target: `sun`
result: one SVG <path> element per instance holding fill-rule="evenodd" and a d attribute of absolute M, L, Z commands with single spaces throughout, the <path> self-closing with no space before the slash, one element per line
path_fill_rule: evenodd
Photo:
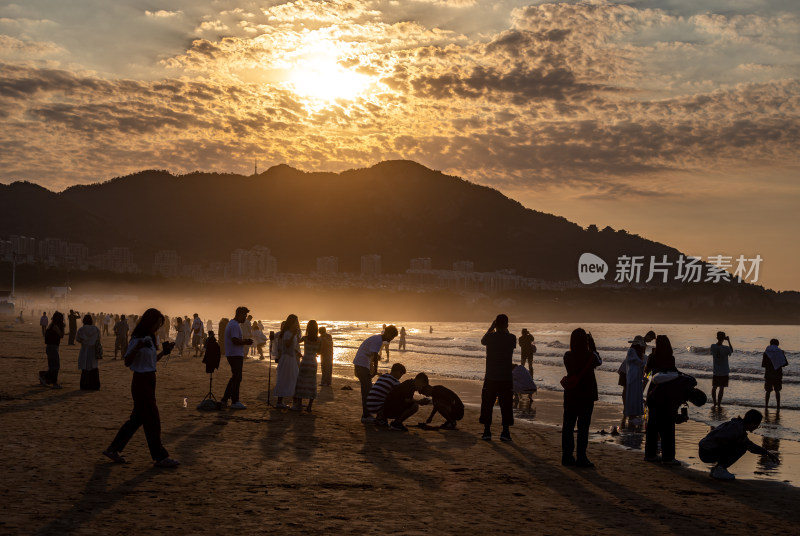
<path fill-rule="evenodd" d="M 287 83 L 295 93 L 303 97 L 329 103 L 340 99 L 353 100 L 367 92 L 373 82 L 369 76 L 360 74 L 345 68 L 337 62 L 337 58 L 333 55 L 320 53 L 300 58 L 292 68 Z"/>

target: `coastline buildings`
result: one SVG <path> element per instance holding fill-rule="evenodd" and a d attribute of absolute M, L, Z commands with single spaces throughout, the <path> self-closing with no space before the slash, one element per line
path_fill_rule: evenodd
<path fill-rule="evenodd" d="M 268 247 L 257 245 L 247 249 L 239 248 L 230 252 L 228 261 L 214 261 L 207 263 L 185 263 L 178 250 L 166 249 L 155 252 L 150 273 L 164 278 L 182 278 L 212 283 L 271 281 L 282 286 L 380 288 L 419 291 L 452 290 L 458 292 L 490 292 L 520 289 L 562 289 L 577 286 L 572 282 L 545 281 L 518 275 L 514 270 L 498 270 L 491 272 L 476 272 L 473 260 L 460 260 L 452 263 L 452 270 L 433 270 L 433 259 L 429 257 L 409 258 L 409 268 L 402 273 L 383 273 L 382 254 L 371 253 L 360 256 L 359 272 L 340 272 L 340 258 L 336 256 L 323 256 L 315 258 L 315 269 L 306 273 L 278 274 L 277 261 Z M 40 263 L 48 267 L 70 270 L 98 269 L 123 274 L 141 273 L 130 247 L 114 247 L 103 253 L 91 256 L 86 245 L 50 237 L 42 239 L 15 235 L 6 240 L 0 239 L 0 261 L 11 262 L 15 256 L 17 264 Z"/>
<path fill-rule="evenodd" d="M 370 254 L 361 256 L 360 271 L 362 277 L 375 277 L 381 275 L 381 255 L 375 254 Z"/>
<path fill-rule="evenodd" d="M 338 257 L 332 256 L 325 257 L 316 257 L 316 273 L 320 275 L 334 275 L 338 273 L 338 269 L 339 261 Z"/>

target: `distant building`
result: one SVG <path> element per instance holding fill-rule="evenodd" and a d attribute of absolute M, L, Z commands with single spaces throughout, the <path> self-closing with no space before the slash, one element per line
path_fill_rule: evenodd
<path fill-rule="evenodd" d="M 41 262 L 48 266 L 59 266 L 64 263 L 67 252 L 67 242 L 61 239 L 48 237 L 38 242 L 37 246 L 38 252 L 38 256 Z"/>
<path fill-rule="evenodd" d="M 133 273 L 138 271 L 138 266 L 133 261 L 130 249 L 125 247 L 115 247 L 102 254 L 94 256 L 90 259 L 89 263 L 94 266 L 102 270 L 106 270 L 121 273 Z"/>
<path fill-rule="evenodd" d="M 474 272 L 474 261 L 467 261 L 461 260 L 463 261 L 457 261 L 453 263 L 453 270 L 461 272 Z"/>
<path fill-rule="evenodd" d="M 316 273 L 321 274 L 330 275 L 338 273 L 338 257 L 332 256 L 325 257 L 316 257 Z"/>
<path fill-rule="evenodd" d="M 67 243 L 66 251 L 66 255 L 64 260 L 64 264 L 67 269 L 76 270 L 87 270 L 88 268 L 89 250 L 87 246 L 81 243 Z"/>
<path fill-rule="evenodd" d="M 432 270 L 432 262 L 431 258 L 415 258 L 410 260 L 410 270 Z"/>
<path fill-rule="evenodd" d="M 34 263 L 36 260 L 36 239 L 31 237 L 11 235 L 9 240 L 11 243 L 11 253 L 16 254 L 16 263 Z"/>
<path fill-rule="evenodd" d="M 249 250 L 237 249 L 231 253 L 230 276 L 234 278 L 243 278 L 258 279 L 268 277 L 274 277 L 277 272 L 277 261 L 275 257 L 271 256 L 270 249 L 263 246 L 255 246 Z"/>
<path fill-rule="evenodd" d="M 181 267 L 180 273 L 182 277 L 194 279 L 200 279 L 203 277 L 204 273 L 203 267 L 199 264 L 186 264 Z"/>
<path fill-rule="evenodd" d="M 381 275 L 381 255 L 375 254 L 367 255 L 361 256 L 361 276 L 371 277 Z"/>
<path fill-rule="evenodd" d="M 156 252 L 152 269 L 153 273 L 166 277 L 176 277 L 180 271 L 181 265 L 181 258 L 175 250 L 161 250 Z"/>

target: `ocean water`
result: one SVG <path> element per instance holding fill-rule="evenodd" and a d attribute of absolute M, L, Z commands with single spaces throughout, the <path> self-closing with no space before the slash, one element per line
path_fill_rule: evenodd
<path fill-rule="evenodd" d="M 518 336 L 525 327 L 534 335 L 537 351 L 534 356 L 534 378 L 539 388 L 555 392 L 546 398 L 560 397 L 560 380 L 564 374 L 563 356 L 569 345 L 571 330 L 581 327 L 592 333 L 603 361 L 596 373 L 601 401 L 619 408 L 618 417 L 596 412 L 591 431 L 610 429 L 622 416 L 621 388 L 618 384 L 617 369 L 624 359 L 633 337 L 651 330 L 670 337 L 678 369 L 697 378 L 698 386 L 710 398 L 704 407 L 689 406 L 689 423 L 678 425 L 676 440 L 679 459 L 698 470 L 707 471 L 707 467 L 696 457 L 697 443 L 710 428 L 755 408 L 764 412 L 763 370 L 761 364 L 763 352 L 772 338 L 778 338 L 790 364 L 784 368 L 781 412 L 776 415 L 774 394 L 762 425 L 749 436 L 755 443 L 780 453 L 781 463 L 776 465 L 764 457 L 747 455 L 733 467 L 740 477 L 781 481 L 800 487 L 800 326 L 742 325 L 617 324 L 511 323 L 510 330 Z M 491 323 L 458 323 L 452 322 L 426 323 L 385 320 L 407 330 L 407 350 L 398 351 L 398 338 L 391 342 L 389 363 L 402 362 L 411 374 L 421 372 L 456 378 L 482 380 L 485 366 L 485 349 L 479 342 Z M 335 363 L 350 366 L 358 347 L 365 338 L 380 333 L 384 321 L 317 321 L 333 335 Z M 730 362 L 731 373 L 721 409 L 711 409 L 712 361 L 709 348 L 720 329 L 730 336 L 734 349 Z M 617 437 L 592 433 L 592 441 L 607 442 L 629 449 L 643 449 L 644 433 L 626 430 Z M 537 411 L 533 409 L 517 411 L 517 417 L 555 426 L 560 424 L 560 410 Z M 280 320 L 262 320 L 266 332 L 279 330 Z M 517 347 L 515 361 L 520 362 L 520 353 Z"/>
<path fill-rule="evenodd" d="M 510 330 L 518 336 L 525 327 L 534 335 L 537 351 L 534 357 L 534 378 L 538 386 L 548 390 L 561 391 L 559 382 L 564 373 L 563 356 L 569 345 L 571 330 L 581 327 L 592 333 L 603 361 L 597 372 L 598 385 L 602 401 L 621 405 L 621 388 L 618 384 L 617 369 L 624 359 L 631 339 L 636 335 L 643 335 L 651 329 L 670 338 L 679 370 L 695 377 L 699 387 L 710 397 L 707 405 L 699 408 L 690 405 L 690 419 L 713 426 L 754 407 L 763 411 L 764 401 L 762 355 L 771 338 L 778 338 L 790 364 L 784 368 L 781 414 L 776 423 L 774 418 L 762 425 L 756 433 L 773 438 L 800 442 L 800 330 L 797 326 L 703 325 L 585 324 L 511 323 Z M 390 362 L 402 362 L 410 372 L 422 372 L 467 379 L 483 379 L 486 353 L 480 341 L 490 323 L 460 323 L 446 322 L 429 324 L 416 322 L 386 321 L 407 330 L 407 351 L 398 351 L 398 338 L 391 343 Z M 381 332 L 382 322 L 342 322 L 318 320 L 320 326 L 325 326 L 334 338 L 335 363 L 350 364 L 357 348 L 365 338 Z M 710 347 L 718 330 L 723 330 L 730 336 L 734 349 L 730 362 L 731 371 L 729 387 L 725 389 L 722 412 L 712 412 L 710 399 L 712 370 Z M 280 321 L 262 321 L 267 331 L 279 329 Z M 520 356 L 518 347 L 514 358 L 519 362 Z M 771 398 L 771 408 L 775 406 L 774 393 Z"/>

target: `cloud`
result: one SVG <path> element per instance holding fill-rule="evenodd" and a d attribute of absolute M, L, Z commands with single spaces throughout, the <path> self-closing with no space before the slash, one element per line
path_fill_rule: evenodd
<path fill-rule="evenodd" d="M 12 59 L 27 60 L 57 54 L 63 52 L 63 48 L 52 42 L 37 42 L 27 41 L 4 35 L 0 35 L 0 57 Z"/>
<path fill-rule="evenodd" d="M 662 180 L 669 174 L 699 174 L 767 165 L 783 170 L 799 164 L 795 148 L 800 144 L 800 82 L 798 78 L 798 44 L 785 34 L 797 33 L 797 19 L 792 13 L 727 14 L 691 13 L 605 2 L 545 3 L 509 10 L 506 26 L 481 37 L 392 14 L 389 2 L 297 0 L 260 8 L 256 3 L 220 3 L 217 12 L 195 12 L 193 5 L 177 3 L 167 16 L 151 11 L 145 18 L 196 27 L 197 33 L 179 53 L 162 55 L 150 78 L 113 77 L 12 58 L 0 65 L 1 177 L 82 182 L 144 168 L 166 168 L 178 172 L 199 169 L 247 172 L 255 154 L 265 162 L 287 162 L 302 168 L 337 171 L 386 159 L 407 158 L 488 184 L 513 189 L 570 189 L 586 199 L 680 195 L 676 185 Z M 347 98 L 320 100 L 297 93 L 291 75 L 313 67 L 321 87 L 333 83 L 324 73 L 345 70 L 368 78 L 367 88 Z M 46 56 L 59 44 L 0 36 L 0 53 L 17 50 L 28 59 Z M 488 5 L 436 2 L 436 9 L 460 14 L 486 9 Z"/>
<path fill-rule="evenodd" d="M 145 10 L 145 16 L 159 19 L 158 18 L 162 19 L 167 18 L 177 17 L 183 15 L 183 11 L 173 11 L 161 10 L 153 11 Z"/>

